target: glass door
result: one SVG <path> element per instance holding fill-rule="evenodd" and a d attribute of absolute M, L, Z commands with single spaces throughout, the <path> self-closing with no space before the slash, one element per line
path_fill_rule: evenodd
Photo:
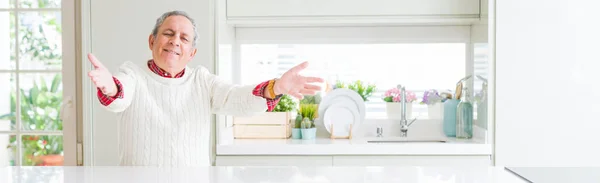
<path fill-rule="evenodd" d="M 74 93 L 75 89 L 74 45 L 71 21 L 63 22 L 70 19 L 64 19 L 61 0 L 0 0 L 0 45 L 0 166 L 43 166 L 74 165 L 65 161 L 65 157 L 74 158 L 74 151 L 66 153 L 66 148 L 75 149 L 75 140 L 66 140 L 65 133 L 69 133 L 69 138 L 75 138 L 75 113 Z M 71 37 L 64 37 L 65 24 L 69 24 L 67 27 Z"/>

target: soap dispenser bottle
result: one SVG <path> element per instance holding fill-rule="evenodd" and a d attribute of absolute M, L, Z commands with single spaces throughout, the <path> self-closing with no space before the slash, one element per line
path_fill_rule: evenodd
<path fill-rule="evenodd" d="M 460 101 L 457 106 L 456 129 L 456 138 L 470 139 L 473 135 L 473 105 L 471 101 L 470 96 L 469 88 L 463 82 L 462 84 L 463 88 L 462 89 L 460 97 Z"/>

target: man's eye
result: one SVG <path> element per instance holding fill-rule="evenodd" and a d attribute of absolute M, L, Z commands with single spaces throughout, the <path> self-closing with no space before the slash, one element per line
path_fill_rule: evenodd
<path fill-rule="evenodd" d="M 188 41 L 188 39 L 187 38 L 183 38 L 184 41 Z"/>

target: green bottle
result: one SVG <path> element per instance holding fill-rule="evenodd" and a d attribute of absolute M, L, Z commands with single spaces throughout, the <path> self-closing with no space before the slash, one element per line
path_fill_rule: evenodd
<path fill-rule="evenodd" d="M 464 87 L 462 90 L 460 100 L 457 107 L 456 136 L 456 138 L 468 139 L 472 138 L 473 134 L 473 105 L 471 102 L 470 98 L 470 94 L 467 87 Z"/>

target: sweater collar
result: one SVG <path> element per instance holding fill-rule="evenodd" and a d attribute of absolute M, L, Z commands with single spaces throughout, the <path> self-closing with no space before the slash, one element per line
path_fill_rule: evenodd
<path fill-rule="evenodd" d="M 156 64 L 153 59 L 150 59 L 148 62 L 148 66 L 151 71 L 156 74 L 163 77 L 168 78 L 180 78 L 184 75 L 185 71 L 185 68 L 180 72 L 173 77 L 171 77 L 171 74 L 162 69 L 157 65 Z"/>

